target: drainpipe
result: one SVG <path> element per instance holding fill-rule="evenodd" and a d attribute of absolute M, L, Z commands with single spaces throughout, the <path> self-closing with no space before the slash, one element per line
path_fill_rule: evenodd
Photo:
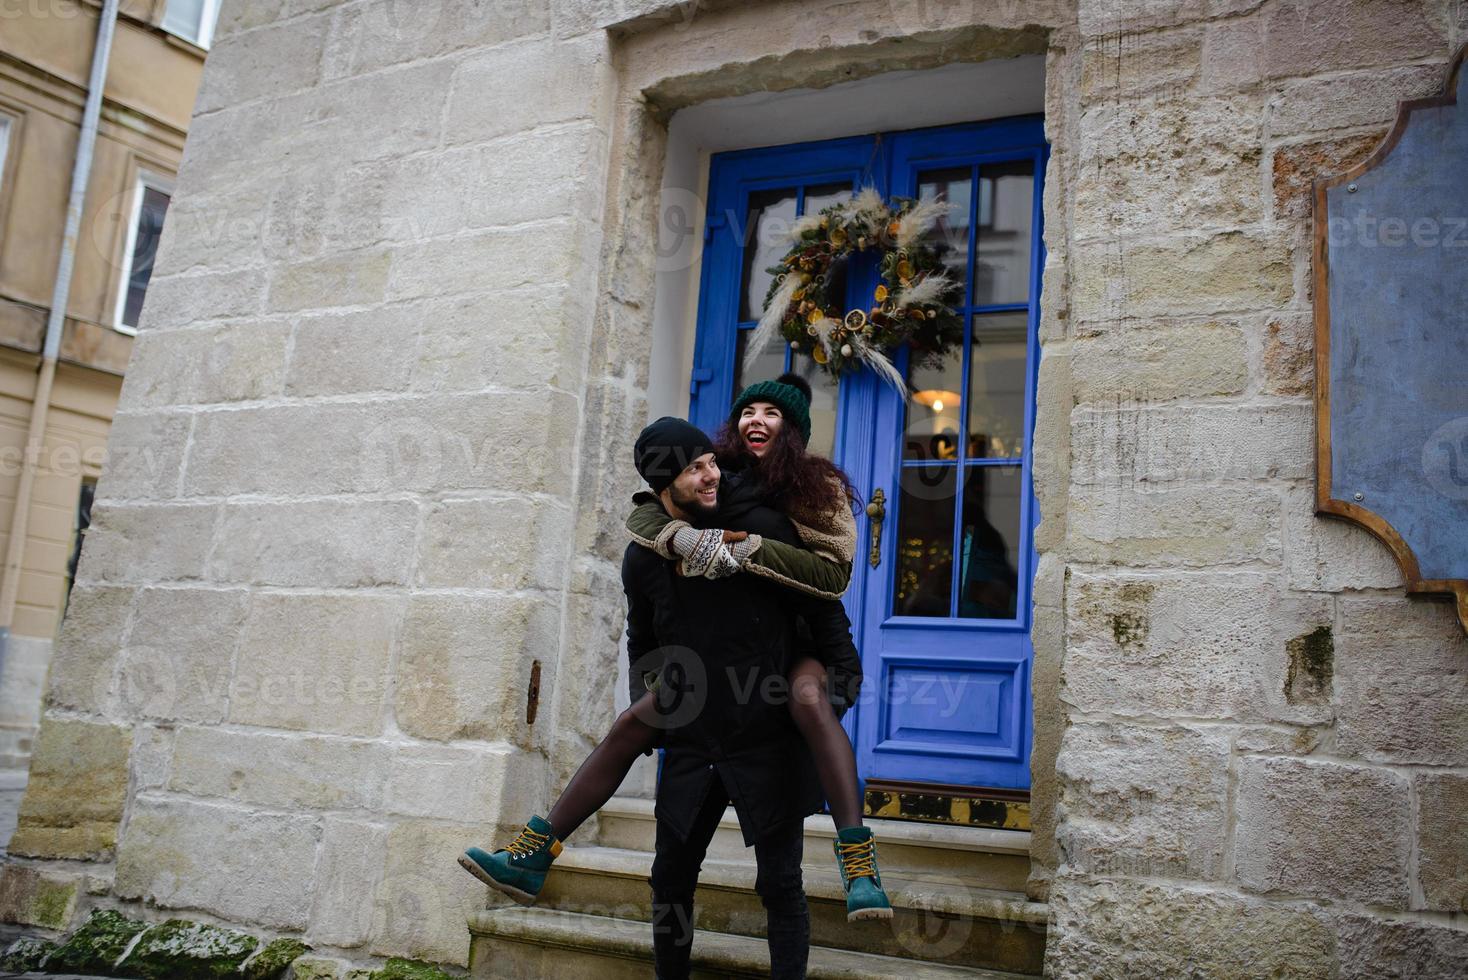
<path fill-rule="evenodd" d="M 76 244 L 79 234 L 86 189 L 89 182 L 108 65 L 116 21 L 118 0 L 103 0 L 68 202 L 65 228 L 50 307 L 37 383 L 32 401 L 31 414 L 0 585 L 0 678 L 4 671 L 22 567 L 31 498 L 44 437 L 74 267 Z"/>

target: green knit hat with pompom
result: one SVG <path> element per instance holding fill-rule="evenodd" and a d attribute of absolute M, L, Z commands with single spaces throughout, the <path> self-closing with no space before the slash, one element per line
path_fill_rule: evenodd
<path fill-rule="evenodd" d="M 765 402 L 775 405 L 781 410 L 786 421 L 796 426 L 800 433 L 804 444 L 809 445 L 811 430 L 810 408 L 812 392 L 809 384 L 805 379 L 794 373 L 786 373 L 772 381 L 760 381 L 746 387 L 734 401 L 729 417 L 730 423 L 736 426 L 741 412 L 747 406 L 756 402 Z"/>

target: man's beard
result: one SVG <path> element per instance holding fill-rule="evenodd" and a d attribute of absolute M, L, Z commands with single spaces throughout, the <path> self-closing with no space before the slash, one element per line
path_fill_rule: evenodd
<path fill-rule="evenodd" d="M 681 494 L 676 486 L 670 486 L 670 496 L 673 504 L 687 513 L 701 517 L 709 517 L 716 513 L 718 509 L 717 499 L 713 504 L 707 504 L 698 496 L 696 491 L 685 495 Z"/>

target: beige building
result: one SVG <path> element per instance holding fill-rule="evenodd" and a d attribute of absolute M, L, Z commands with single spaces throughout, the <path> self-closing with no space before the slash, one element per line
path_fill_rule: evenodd
<path fill-rule="evenodd" d="M 500 906 L 453 861 L 466 843 L 501 841 L 548 804 L 615 713 L 624 603 L 618 576 L 635 432 L 665 412 L 716 423 L 736 386 L 801 358 L 776 344 L 746 373 L 740 356 L 791 219 L 867 186 L 954 204 L 935 242 L 964 287 L 964 346 L 901 397 L 865 373 L 818 387 L 817 433 L 875 508 L 859 518 L 860 560 L 848 601 L 869 692 L 849 720 L 898 914 L 889 930 L 846 926 L 823 818 L 806 825 L 817 977 L 1461 977 L 1468 967 L 1468 640 L 1451 604 L 1407 594 L 1401 566 L 1366 529 L 1317 515 L 1312 183 L 1361 165 L 1392 129 L 1402 100 L 1429 98 L 1462 126 L 1468 10 L 1459 0 L 504 0 L 225 0 L 102 474 L 0 894 L 9 930 L 60 940 L 98 909 L 152 925 L 174 916 L 226 929 L 239 951 L 279 936 L 310 945 L 296 976 L 341 976 L 405 956 L 481 977 L 647 976 L 652 770 L 644 766 L 563 855 L 539 909 Z M 761 975 L 761 919 L 749 857 L 728 827 L 705 865 L 697 956 L 706 976 Z M 99 271 L 78 315 L 105 323 L 117 300 Z M 852 266 L 853 303 L 873 283 Z"/>
<path fill-rule="evenodd" d="M 53 298 L 101 5 L 67 0 L 8 3 L 0 11 L 0 536 L 15 530 L 15 501 L 25 466 L 37 467 L 24 524 L 25 544 L 9 620 L 10 637 L 0 672 L 0 844 L 9 839 L 41 708 L 43 685 L 95 486 L 105 461 L 107 435 L 135 335 L 160 227 L 174 185 L 214 14 L 196 2 L 149 0 L 122 3 L 110 54 L 97 139 L 89 173 L 55 376 L 44 405 L 35 403 L 44 337 Z M 44 412 L 43 437 L 33 452 L 25 451 L 34 414 Z"/>

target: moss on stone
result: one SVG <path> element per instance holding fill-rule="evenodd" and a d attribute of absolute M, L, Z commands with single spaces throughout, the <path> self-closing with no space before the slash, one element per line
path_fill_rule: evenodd
<path fill-rule="evenodd" d="M 42 879 L 38 883 L 30 908 L 31 923 L 53 929 L 64 929 L 67 925 L 78 888 L 75 882 L 60 883 Z"/>
<path fill-rule="evenodd" d="M 292 938 L 281 938 L 273 941 L 262 948 L 244 964 L 242 971 L 244 980 L 278 980 L 286 975 L 287 970 L 293 961 L 310 951 L 310 947 L 299 940 Z"/>
<path fill-rule="evenodd" d="M 0 956 L 0 970 L 21 973 L 38 969 L 46 955 L 57 948 L 56 943 L 32 937 L 21 937 L 10 944 Z"/>
<path fill-rule="evenodd" d="M 47 971 L 53 973 L 83 973 L 107 975 L 134 937 L 148 928 L 146 923 L 129 919 L 114 910 L 95 910 L 86 921 L 52 953 L 46 964 Z"/>
<path fill-rule="evenodd" d="M 389 958 L 383 967 L 371 974 L 372 980 L 457 980 L 451 975 L 429 963 L 399 958 Z"/>
<path fill-rule="evenodd" d="M 236 976 L 241 965 L 257 947 L 259 940 L 250 935 L 181 919 L 172 919 L 148 929 L 122 964 L 119 972 L 148 980 L 208 980 Z"/>

